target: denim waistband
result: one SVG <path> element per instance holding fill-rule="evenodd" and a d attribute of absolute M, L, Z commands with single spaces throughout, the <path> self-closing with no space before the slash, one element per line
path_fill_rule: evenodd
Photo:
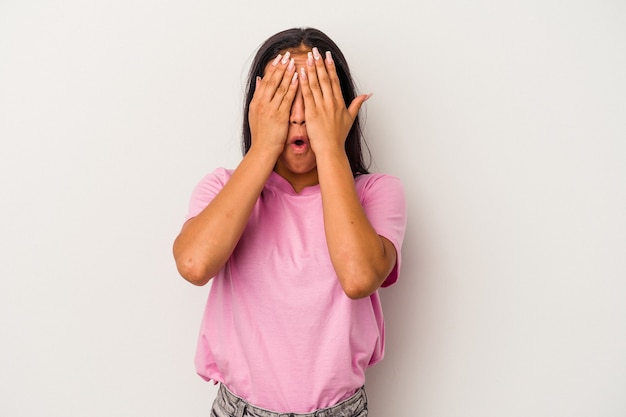
<path fill-rule="evenodd" d="M 216 405 L 234 417 L 356 417 L 367 416 L 367 398 L 364 387 L 359 388 L 354 395 L 334 406 L 303 414 L 295 413 L 278 413 L 260 408 L 252 405 L 243 399 L 230 392 L 224 384 L 220 384 L 217 396 L 215 400 Z"/>

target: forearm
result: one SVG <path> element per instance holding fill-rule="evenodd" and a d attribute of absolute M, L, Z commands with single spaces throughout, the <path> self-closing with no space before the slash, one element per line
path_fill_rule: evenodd
<path fill-rule="evenodd" d="M 203 285 L 211 279 L 227 261 L 238 242 L 248 221 L 251 212 L 284 147 L 289 125 L 289 114 L 298 86 L 294 62 L 287 52 L 283 58 L 280 54 L 267 68 L 263 78 L 257 78 L 255 91 L 247 113 L 251 137 L 251 147 L 225 186 L 204 210 L 197 216 L 186 223 L 174 244 L 174 251 L 177 267 L 182 276 L 194 284 Z"/>
<path fill-rule="evenodd" d="M 275 156 L 267 152 L 251 148 L 224 187 L 204 210 L 197 216 L 186 222 L 174 243 L 173 250 L 178 270 L 183 277 L 195 285 L 204 285 L 221 269 L 231 255 L 245 228 L 252 210 L 274 166 Z"/>
<path fill-rule="evenodd" d="M 346 294 L 352 298 L 360 298 L 370 295 L 380 286 L 393 267 L 396 257 L 395 250 L 389 241 L 379 236 L 370 223 L 366 216 L 356 191 L 354 180 L 348 160 L 343 150 L 318 155 L 318 172 L 322 197 L 325 230 L 330 257 L 339 280 Z"/>

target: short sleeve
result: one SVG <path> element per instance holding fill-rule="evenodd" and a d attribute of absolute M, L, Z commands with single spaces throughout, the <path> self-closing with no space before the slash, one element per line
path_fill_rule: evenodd
<path fill-rule="evenodd" d="M 355 179 L 358 194 L 366 215 L 372 226 L 377 233 L 390 241 L 395 247 L 397 254 L 396 264 L 392 271 L 383 283 L 382 287 L 390 286 L 397 281 L 400 272 L 401 258 L 401 250 L 406 228 L 407 218 L 407 204 L 403 186 L 399 178 L 385 174 L 367 174 L 359 176 Z"/>
<path fill-rule="evenodd" d="M 221 190 L 229 179 L 233 171 L 222 168 L 218 168 L 208 174 L 197 184 L 192 193 L 190 200 L 188 212 L 185 221 L 197 216 L 215 197 Z"/>

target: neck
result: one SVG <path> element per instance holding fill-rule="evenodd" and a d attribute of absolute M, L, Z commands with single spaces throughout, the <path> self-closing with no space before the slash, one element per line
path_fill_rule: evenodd
<path fill-rule="evenodd" d="M 301 189 L 319 184 L 319 181 L 316 168 L 308 172 L 304 173 L 296 173 L 289 171 L 284 172 L 276 167 L 274 170 L 277 174 L 284 178 L 292 187 L 297 194 L 303 190 Z"/>

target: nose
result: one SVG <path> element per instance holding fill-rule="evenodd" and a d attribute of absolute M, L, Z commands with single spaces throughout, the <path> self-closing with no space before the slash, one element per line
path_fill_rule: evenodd
<path fill-rule="evenodd" d="M 290 124 L 300 125 L 304 125 L 305 121 L 304 101 L 302 94 L 299 89 L 292 104 L 290 115 Z"/>

